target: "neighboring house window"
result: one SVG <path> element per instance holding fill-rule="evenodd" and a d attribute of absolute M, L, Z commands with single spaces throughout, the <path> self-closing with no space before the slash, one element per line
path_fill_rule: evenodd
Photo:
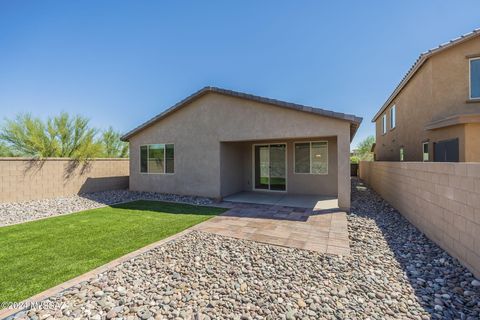
<path fill-rule="evenodd" d="M 397 106 L 393 105 L 390 110 L 390 129 L 394 129 L 396 126 L 396 107 Z"/>
<path fill-rule="evenodd" d="M 422 142 L 423 156 L 423 161 L 429 161 L 429 144 L 428 142 L 424 142 L 423 144 Z"/>
<path fill-rule="evenodd" d="M 174 173 L 174 144 L 151 144 L 151 145 L 140 146 L 140 169 L 141 173 Z"/>
<path fill-rule="evenodd" d="M 386 115 L 385 113 L 382 117 L 382 134 L 386 134 L 387 130 L 386 126 L 387 124 Z"/>
<path fill-rule="evenodd" d="M 404 161 L 404 149 L 402 146 L 400 149 L 400 161 Z"/>
<path fill-rule="evenodd" d="M 295 173 L 310 174 L 328 174 L 328 142 L 324 141 L 319 142 L 309 142 L 295 143 L 295 162 L 294 166 L 295 170 Z"/>
<path fill-rule="evenodd" d="M 480 58 L 476 58 L 474 59 L 470 59 L 470 98 L 473 99 L 480 99 Z"/>

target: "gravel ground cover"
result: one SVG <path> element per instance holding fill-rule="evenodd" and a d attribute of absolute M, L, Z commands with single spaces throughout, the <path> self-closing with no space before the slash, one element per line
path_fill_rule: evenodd
<path fill-rule="evenodd" d="M 480 319 L 480 283 L 460 264 L 424 236 L 378 196 L 354 179 L 352 191 L 352 213 L 348 215 L 351 246 L 351 257 L 325 255 L 304 250 L 284 248 L 194 231 L 175 241 L 150 251 L 92 279 L 47 300 L 63 307 L 55 309 L 37 309 L 17 314 L 17 318 L 46 319 L 60 318 L 121 319 L 419 319 Z"/>
<path fill-rule="evenodd" d="M 164 194 L 149 192 L 138 192 L 126 190 L 115 190 L 90 193 L 58 198 L 13 203 L 0 203 L 0 226 L 9 225 L 47 217 L 81 211 L 100 207 L 117 203 L 139 200 L 154 200 L 180 202 L 184 203 L 204 205 L 210 204 L 214 202 L 212 199 L 200 197 L 181 196 L 172 194 Z"/>

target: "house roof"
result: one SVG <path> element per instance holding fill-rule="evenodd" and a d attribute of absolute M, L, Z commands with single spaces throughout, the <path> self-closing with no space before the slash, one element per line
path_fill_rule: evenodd
<path fill-rule="evenodd" d="M 354 115 L 346 114 L 309 106 L 302 105 L 264 97 L 254 95 L 215 87 L 207 86 L 191 95 L 149 120 L 127 133 L 121 137 L 121 141 L 127 141 L 134 135 L 146 128 L 154 124 L 158 121 L 166 117 L 177 110 L 197 99 L 209 93 L 216 93 L 248 100 L 285 108 L 306 112 L 321 116 L 343 120 L 350 122 L 350 128 L 351 138 L 352 140 L 363 118 Z"/>
<path fill-rule="evenodd" d="M 381 108 L 376 114 L 372 120 L 372 122 L 375 122 L 396 97 L 409 81 L 421 67 L 430 57 L 443 51 L 454 46 L 469 40 L 475 37 L 480 35 L 480 28 L 478 28 L 469 33 L 460 36 L 460 37 L 453 39 L 446 43 L 441 44 L 437 47 L 433 48 L 422 53 L 420 55 L 412 66 L 405 75 L 392 93 L 389 97 L 385 102 Z"/>

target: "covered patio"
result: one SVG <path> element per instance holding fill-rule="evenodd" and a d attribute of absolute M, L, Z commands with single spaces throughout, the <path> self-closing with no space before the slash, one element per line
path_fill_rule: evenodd
<path fill-rule="evenodd" d="M 349 192 L 349 188 L 341 188 L 343 181 L 344 174 L 339 167 L 339 158 L 343 161 L 343 154 L 339 155 L 338 150 L 338 136 L 314 136 L 306 138 L 283 138 L 268 140 L 238 141 L 225 141 L 220 143 L 220 159 L 221 163 L 220 178 L 220 189 L 222 200 L 233 202 L 262 204 L 310 208 L 317 206 L 324 209 L 338 208 L 340 199 Z M 340 206 L 346 210 L 349 206 Z"/>

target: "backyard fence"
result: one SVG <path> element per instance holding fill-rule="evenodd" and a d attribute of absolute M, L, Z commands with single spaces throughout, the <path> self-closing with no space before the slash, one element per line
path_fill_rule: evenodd
<path fill-rule="evenodd" d="M 443 163 L 421 162 L 370 162 L 362 161 L 360 165 L 359 176 L 363 180 L 413 224 L 441 247 L 455 257 L 478 277 L 480 277 L 480 163 Z"/>
<path fill-rule="evenodd" d="M 23 158 L 0 158 L 0 202 L 12 202 L 32 200 L 66 196 L 82 193 L 128 188 L 129 176 L 129 159 L 95 159 L 85 162 L 79 162 L 71 159 L 59 158 L 51 158 L 39 160 Z"/>

